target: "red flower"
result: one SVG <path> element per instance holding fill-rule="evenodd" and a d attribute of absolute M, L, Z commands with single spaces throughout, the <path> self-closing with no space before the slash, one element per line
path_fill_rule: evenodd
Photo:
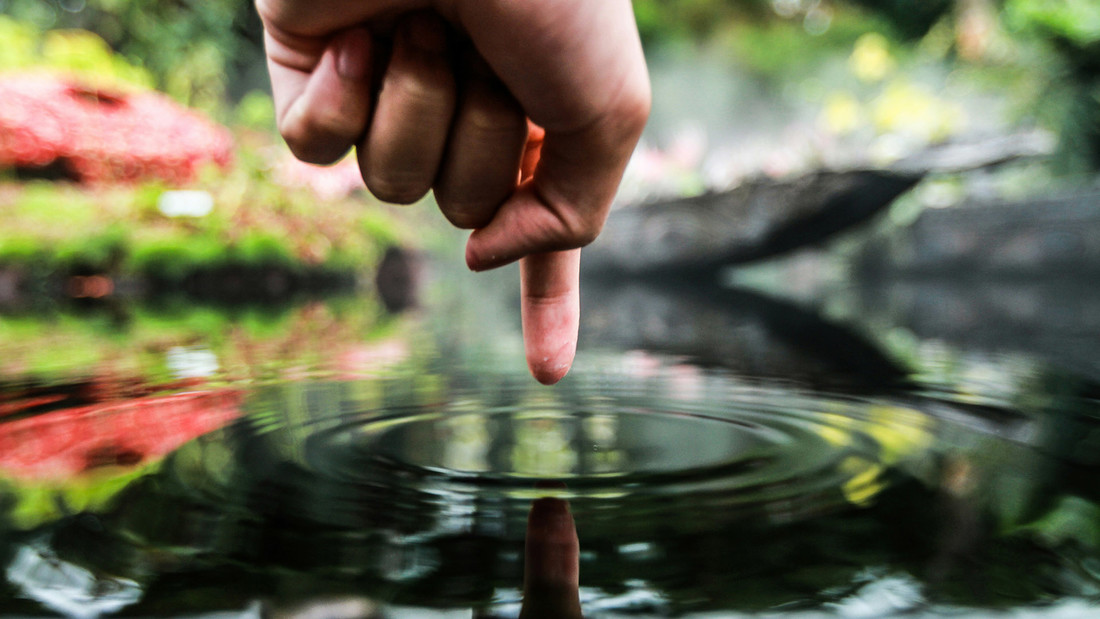
<path fill-rule="evenodd" d="M 158 93 L 150 91 L 119 94 L 93 90 L 54 76 L 28 74 L 0 78 L 0 168 L 36 168 L 59 163 L 74 179 L 84 182 L 127 182 L 155 178 L 174 184 L 182 184 L 192 180 L 204 164 L 212 163 L 224 168 L 232 162 L 233 140 L 228 130 Z"/>

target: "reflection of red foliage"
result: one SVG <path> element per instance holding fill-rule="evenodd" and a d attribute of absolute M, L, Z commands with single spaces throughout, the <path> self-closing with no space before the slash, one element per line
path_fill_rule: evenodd
<path fill-rule="evenodd" d="M 239 416 L 240 393 L 235 391 L 213 391 L 140 398 L 64 409 L 0 424 L 0 472 L 11 477 L 23 479 L 56 479 L 70 477 L 101 466 L 135 466 L 163 456 L 190 440 L 218 429 Z"/>
<path fill-rule="evenodd" d="M 128 181 L 155 178 L 178 184 L 190 181 L 204 164 L 213 163 L 226 168 L 232 158 L 232 137 L 227 130 L 153 91 L 113 94 L 89 89 L 55 77 L 39 75 L 20 75 L 0 78 L 0 167 L 32 169 L 56 164 L 76 180 L 88 182 Z"/>

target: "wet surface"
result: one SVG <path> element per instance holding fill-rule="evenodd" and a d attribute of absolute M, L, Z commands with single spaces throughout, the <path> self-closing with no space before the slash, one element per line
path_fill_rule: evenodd
<path fill-rule="evenodd" d="M 434 268 L 419 295 L 403 294 L 402 313 L 388 312 L 372 297 L 314 304 L 271 314 L 243 313 L 198 321 L 194 308 L 155 323 L 140 312 L 113 321 L 110 354 L 96 356 L 80 343 L 103 341 L 94 310 L 78 319 L 63 313 L 37 319 L 63 328 L 64 338 L 25 317 L 6 316 L 9 351 L 55 351 L 55 363 L 7 362 L 0 411 L 0 565 L 0 616 L 314 617 L 504 617 L 527 616 L 754 616 L 777 617 L 993 616 L 1081 617 L 1100 612 L 1100 391 L 1080 353 L 1099 334 L 1086 332 L 1062 360 L 1049 349 L 987 347 L 984 330 L 943 337 L 923 326 L 964 319 L 972 309 L 961 291 L 941 297 L 853 289 L 836 293 L 846 318 L 828 318 L 818 307 L 731 288 L 595 282 L 586 283 L 582 342 L 575 369 L 557 388 L 540 387 L 524 370 L 512 272 L 478 276 Z M 1078 301 L 1049 297 L 1051 312 Z"/>

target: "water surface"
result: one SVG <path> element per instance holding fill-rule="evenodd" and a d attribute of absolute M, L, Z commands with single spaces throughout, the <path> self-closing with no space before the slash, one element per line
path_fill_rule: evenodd
<path fill-rule="evenodd" d="M 370 296 L 259 310 L 96 308 L 0 318 L 8 336 L 0 428 L 0 610 L 4 616 L 281 617 L 515 617 L 524 603 L 525 540 L 580 571 L 577 587 L 549 588 L 557 598 L 576 599 L 586 616 L 786 617 L 989 616 L 1081 617 L 1100 612 L 1100 390 L 1078 347 L 1068 359 L 1048 349 L 989 345 L 960 333 L 923 333 L 926 324 L 950 324 L 967 316 L 966 294 L 919 305 L 912 291 L 842 291 L 847 319 L 825 319 L 821 309 L 746 290 L 631 283 L 586 282 L 582 346 L 573 372 L 556 388 L 540 387 L 524 371 L 513 271 L 479 277 L 436 266 L 413 307 L 395 315 Z M 551 505 L 572 515 L 547 529 L 532 505 Z"/>

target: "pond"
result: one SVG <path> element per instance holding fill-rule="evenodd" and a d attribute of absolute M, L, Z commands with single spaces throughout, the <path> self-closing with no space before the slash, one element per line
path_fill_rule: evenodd
<path fill-rule="evenodd" d="M 101 306 L 8 313 L 2 318 L 5 380 L 0 400 L 0 615 L 7 617 L 515 617 L 622 616 L 745 617 L 1080 617 L 1100 613 L 1100 368 L 1100 301 L 1087 286 L 1020 291 L 926 281 L 877 285 L 849 282 L 797 303 L 754 290 L 684 282 L 586 281 L 580 351 L 573 372 L 555 388 L 537 385 L 524 368 L 514 270 L 478 275 L 429 260 L 416 267 L 418 285 L 385 307 L 375 295 L 244 310 L 163 305 L 140 309 Z"/>

